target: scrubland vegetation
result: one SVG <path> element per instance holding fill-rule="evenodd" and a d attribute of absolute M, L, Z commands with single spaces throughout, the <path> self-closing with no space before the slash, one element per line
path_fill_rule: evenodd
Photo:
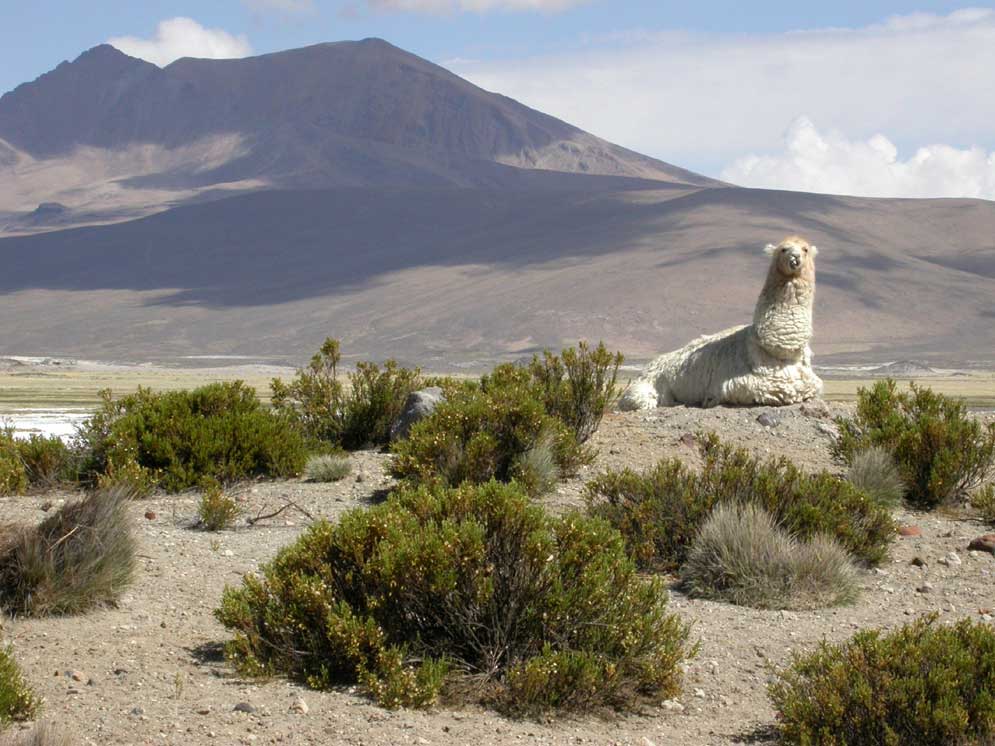
<path fill-rule="evenodd" d="M 603 471 L 586 482 L 586 510 L 555 514 L 543 507 L 543 496 L 597 455 L 589 441 L 617 397 L 620 356 L 585 344 L 517 366 L 501 365 L 477 381 L 426 378 L 393 362 L 361 364 L 342 382 L 338 342 L 329 339 L 290 382 L 272 381 L 272 409 L 240 381 L 158 394 L 145 389 L 114 400 L 109 391 L 71 444 L 52 437 L 17 440 L 0 430 L 0 493 L 9 495 L 68 486 L 89 490 L 30 527 L 0 528 L 0 606 L 16 615 L 78 614 L 116 601 L 133 576 L 136 550 L 127 503 L 155 491 L 199 490 L 196 526 L 213 531 L 234 527 L 242 509 L 227 489 L 243 479 L 299 477 L 318 483 L 340 481 L 351 473 L 350 449 L 389 448 L 398 485 L 380 505 L 352 509 L 334 523 L 317 521 L 261 569 L 225 591 L 215 615 L 234 636 L 226 644 L 227 660 L 243 675 L 285 676 L 319 689 L 351 684 L 385 707 L 423 707 L 438 703 L 480 703 L 511 715 L 531 717 L 551 711 L 627 710 L 679 695 L 684 664 L 696 653 L 695 632 L 668 607 L 668 584 L 695 598 L 764 609 L 816 609 L 855 602 L 862 572 L 885 561 L 896 530 L 891 512 L 904 502 L 921 509 L 968 502 L 983 520 L 995 523 L 995 426 L 983 427 L 956 402 L 917 386 L 903 394 L 888 380 L 860 392 L 854 417 L 837 419 L 839 472 L 805 472 L 785 457 L 762 459 L 699 432 L 697 467 L 671 457 L 640 473 L 626 468 Z M 990 627 L 964 622 L 949 628 L 927 619 L 890 634 L 862 631 L 848 642 L 797 654 L 769 688 L 783 740 L 794 743 L 979 743 L 995 734 L 995 637 Z M 0 653 L 0 724 L 33 716 L 38 705 L 6 649 Z M 410 393 L 428 384 L 441 386 L 445 398 L 402 439 L 391 443 L 391 429 Z"/>

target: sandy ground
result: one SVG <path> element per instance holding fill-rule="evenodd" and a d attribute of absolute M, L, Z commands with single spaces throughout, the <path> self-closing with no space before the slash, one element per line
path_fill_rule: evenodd
<path fill-rule="evenodd" d="M 689 599 L 674 589 L 671 608 L 691 622 L 702 652 L 688 664 L 685 691 L 677 700 L 612 718 L 574 717 L 540 721 L 511 720 L 481 708 L 385 711 L 351 689 L 319 693 L 281 679 L 257 681 L 237 677 L 218 652 L 227 635 L 212 615 L 225 584 L 234 584 L 301 533 L 309 519 L 292 510 L 275 519 L 215 534 L 192 529 L 197 495 L 157 496 L 132 505 L 141 545 L 137 578 L 118 606 L 74 618 L 6 620 L 3 631 L 33 688 L 46 699 L 42 717 L 68 730 L 79 744 L 607 744 L 720 744 L 768 742 L 775 719 L 764 692 L 770 666 L 784 663 L 792 651 L 810 650 L 820 639 L 842 640 L 864 627 L 893 627 L 933 611 L 944 620 L 991 618 L 995 556 L 966 551 L 968 542 L 986 529 L 971 518 L 954 514 L 898 514 L 899 522 L 920 526 L 922 537 L 895 539 L 889 559 L 877 570 L 861 572 L 862 598 L 852 607 L 806 612 L 765 612 Z M 681 437 L 700 430 L 714 430 L 727 440 L 765 455 L 786 454 L 808 469 L 835 468 L 829 453 L 830 416 L 848 410 L 849 404 L 814 404 L 774 410 L 780 423 L 766 428 L 755 420 L 764 409 L 674 409 L 609 415 L 593 442 L 601 450 L 597 462 L 543 501 L 556 511 L 580 505 L 583 483 L 605 467 L 648 467 L 666 455 L 696 460 L 695 451 Z M 354 474 L 340 483 L 325 485 L 288 481 L 252 483 L 235 490 L 248 516 L 270 511 L 291 499 L 313 515 L 334 520 L 345 511 L 377 500 L 392 483 L 385 471 L 389 455 L 361 451 L 353 455 Z M 3 519 L 28 523 L 41 520 L 44 501 L 70 499 L 70 495 L 0 498 Z M 926 580 L 934 587 L 926 593 L 916 591 Z M 953 551 L 961 562 L 941 563 Z M 926 561 L 922 568 L 910 564 L 914 556 Z"/>

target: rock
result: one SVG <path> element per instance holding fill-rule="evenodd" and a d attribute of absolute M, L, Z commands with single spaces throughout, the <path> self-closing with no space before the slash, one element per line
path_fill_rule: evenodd
<path fill-rule="evenodd" d="M 251 714 L 256 712 L 256 708 L 248 702 L 239 702 L 234 706 L 233 710 L 237 712 L 241 712 Z"/>
<path fill-rule="evenodd" d="M 706 694 L 702 688 L 696 688 L 693 692 L 693 697 L 704 699 L 706 696 Z"/>
<path fill-rule="evenodd" d="M 84 682 L 87 678 L 85 673 L 76 669 L 71 671 L 67 672 L 67 676 L 74 681 L 79 682 Z"/>
<path fill-rule="evenodd" d="M 309 708 L 306 702 L 302 697 L 298 697 L 293 703 L 290 708 L 290 712 L 305 715 L 309 713 Z"/>
<path fill-rule="evenodd" d="M 910 562 L 911 565 L 922 568 L 927 567 L 927 563 L 920 557 L 916 555 Z"/>
<path fill-rule="evenodd" d="M 773 428 L 777 427 L 781 423 L 781 418 L 777 415 L 771 412 L 762 412 L 755 420 L 764 427 Z"/>
<path fill-rule="evenodd" d="M 136 706 L 130 712 L 131 715 L 136 716 L 141 716 L 145 714 L 144 708 Z"/>
<path fill-rule="evenodd" d="M 837 428 L 833 425 L 823 422 L 818 422 L 816 425 L 816 430 L 822 434 L 834 439 L 838 439 L 839 435 Z"/>
<path fill-rule="evenodd" d="M 947 566 L 959 566 L 962 564 L 962 560 L 956 552 L 949 552 L 948 554 L 938 560 L 940 564 Z"/>
<path fill-rule="evenodd" d="M 987 534 L 972 540 L 968 546 L 969 550 L 981 551 L 990 553 L 995 555 L 995 534 Z"/>
<path fill-rule="evenodd" d="M 675 712 L 683 712 L 685 708 L 683 704 L 673 699 L 662 701 L 661 708 L 668 711 Z"/>
<path fill-rule="evenodd" d="M 920 586 L 916 588 L 916 591 L 923 594 L 929 593 L 934 590 L 934 586 L 930 582 L 925 582 Z"/>
<path fill-rule="evenodd" d="M 144 515 L 147 520 L 154 520 L 157 518 L 157 514 L 153 511 L 149 510 L 150 511 L 146 511 Z"/>
<path fill-rule="evenodd" d="M 196 713 L 202 715 L 207 715 L 211 713 L 211 708 L 208 706 L 200 706 L 195 711 Z"/>
<path fill-rule="evenodd" d="M 405 402 L 401 412 L 396 421 L 392 424 L 390 436 L 392 442 L 407 437 L 412 426 L 417 422 L 427 417 L 434 411 L 438 404 L 444 400 L 444 395 L 441 387 L 430 387 L 410 393 Z"/>
<path fill-rule="evenodd" d="M 900 536 L 907 537 L 918 537 L 922 535 L 922 531 L 918 526 L 912 525 L 902 525 L 897 527 L 897 532 Z"/>
<path fill-rule="evenodd" d="M 690 433 L 685 433 L 679 437 L 679 443 L 687 447 L 692 448 L 696 447 L 697 440 L 694 434 Z"/>
<path fill-rule="evenodd" d="M 825 401 L 819 400 L 807 402 L 800 405 L 799 412 L 804 416 L 812 418 L 828 418 L 831 413 L 828 405 Z"/>

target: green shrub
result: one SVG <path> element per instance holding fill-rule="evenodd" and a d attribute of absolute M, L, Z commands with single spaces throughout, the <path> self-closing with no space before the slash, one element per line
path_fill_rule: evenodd
<path fill-rule="evenodd" d="M 679 690 L 680 663 L 689 652 L 687 627 L 666 610 L 667 594 L 661 580 L 640 578 L 624 553 L 621 537 L 604 522 L 574 514 L 557 519 L 531 503 L 519 487 L 491 482 L 482 486 L 406 488 L 372 509 L 350 511 L 336 525 L 318 522 L 256 575 L 246 575 L 241 589 L 226 588 L 217 617 L 236 634 L 226 647 L 228 658 L 245 674 L 285 674 L 318 688 L 357 683 L 386 706 L 431 704 L 439 695 L 488 703 L 510 711 L 526 712 L 554 707 L 627 706 L 636 695 L 672 696 Z"/>
<path fill-rule="evenodd" d="M 0 430 L 0 495 L 8 495 L 21 494 L 28 489 L 28 477 L 18 447 L 18 442 L 15 438 L 13 428 L 2 426 Z"/>
<path fill-rule="evenodd" d="M 798 609 L 817 608 L 851 603 L 857 596 L 856 573 L 848 555 L 833 539 L 818 534 L 809 541 L 798 541 L 778 526 L 766 511 L 754 505 L 717 505 L 702 527 L 681 570 L 682 583 L 691 596 L 763 609 Z"/>
<path fill-rule="evenodd" d="M 371 446 L 382 446 L 389 443 L 391 426 L 401 413 L 407 398 L 419 385 L 420 371 L 400 368 L 394 360 L 388 360 L 381 369 L 375 364 L 361 362 L 357 364 L 357 370 L 349 375 L 350 391 L 345 403 L 342 444 L 345 448 L 356 449 Z"/>
<path fill-rule="evenodd" d="M 79 430 L 79 439 L 86 453 L 81 471 L 88 482 L 96 483 L 101 475 L 135 484 L 151 483 L 173 492 L 197 486 L 206 476 L 224 484 L 257 476 L 292 476 L 300 473 L 306 459 L 306 450 L 302 437 L 287 420 L 263 408 L 253 390 L 240 381 L 208 385 L 194 390 L 159 393 L 140 388 L 137 393 L 114 401 L 108 391 L 102 392 L 102 406 Z"/>
<path fill-rule="evenodd" d="M 621 531 L 631 554 L 642 567 L 672 572 L 683 564 L 696 534 L 716 505 L 729 503 L 758 505 L 769 513 L 779 526 L 803 540 L 821 533 L 835 538 L 844 548 L 863 561 L 875 565 L 886 557 L 888 545 L 894 535 L 895 526 L 887 509 L 850 484 L 826 472 L 804 474 L 785 457 L 761 462 L 744 450 L 723 446 L 713 434 L 705 439 L 702 449 L 704 464 L 698 474 L 676 459 L 666 459 L 642 475 L 628 469 L 601 474 L 586 486 L 590 512 L 609 521 Z"/>
<path fill-rule="evenodd" d="M 39 710 L 40 703 L 25 681 L 9 647 L 0 647 L 0 729 L 13 722 L 31 720 Z"/>
<path fill-rule="evenodd" d="M 889 449 L 879 446 L 872 446 L 853 454 L 846 476 L 849 482 L 879 503 L 891 507 L 897 507 L 905 494 L 906 488 L 893 457 Z"/>
<path fill-rule="evenodd" d="M 33 434 L 28 439 L 18 441 L 17 446 L 31 487 L 47 489 L 62 483 L 76 482 L 78 478 L 78 455 L 66 445 L 62 439 L 57 436 L 44 436 Z"/>
<path fill-rule="evenodd" d="M 202 494 L 198 506 L 198 526 L 207 531 L 220 531 L 232 527 L 241 512 L 238 503 L 224 492 L 220 484 L 206 479 L 202 486 Z"/>
<path fill-rule="evenodd" d="M 954 626 L 939 625 L 934 617 L 921 619 L 887 635 L 875 630 L 863 631 L 839 646 L 823 642 L 815 653 L 795 655 L 790 666 L 780 672 L 769 690 L 785 742 L 839 746 L 874 744 L 910 746 L 943 746 L 949 744 L 990 743 L 995 734 L 995 631 L 987 625 L 963 620 Z"/>
<path fill-rule="evenodd" d="M 134 570 L 135 542 L 127 510 L 128 493 L 97 491 L 79 501 L 67 503 L 36 527 L 12 530 L 0 549 L 0 604 L 11 613 L 35 616 L 79 613 L 98 605 L 113 603 L 131 579 Z"/>
<path fill-rule="evenodd" d="M 305 467 L 305 476 L 308 481 L 325 483 L 339 481 L 343 479 L 351 473 L 352 465 L 348 456 L 335 454 L 323 454 L 309 458 Z"/>
<path fill-rule="evenodd" d="M 481 380 L 479 385 L 465 384 L 448 391 L 446 400 L 438 405 L 433 414 L 413 426 L 407 439 L 395 444 L 392 470 L 396 476 L 422 482 L 438 480 L 453 487 L 465 481 L 480 485 L 492 479 L 508 481 L 516 476 L 516 468 L 527 453 L 545 440 L 550 442 L 556 464 L 562 473 L 569 474 L 594 455 L 577 443 L 573 434 L 562 422 L 546 413 L 527 371 L 510 365 L 501 365 Z"/>
<path fill-rule="evenodd" d="M 989 484 L 984 487 L 971 496 L 971 505 L 980 513 L 982 520 L 991 524 L 995 524 L 995 484 Z"/>
<path fill-rule="evenodd" d="M 870 390 L 860 389 L 855 417 L 836 419 L 841 435 L 835 446 L 835 454 L 850 464 L 857 454 L 871 446 L 880 446 L 889 450 L 894 457 L 907 490 L 907 499 L 917 507 L 932 508 L 960 497 L 983 482 L 995 462 L 995 422 L 984 427 L 968 414 L 964 404 L 911 383 L 911 392 L 899 392 L 894 381 L 887 380 L 876 383 Z"/>
<path fill-rule="evenodd" d="M 619 392 L 616 385 L 619 368 L 624 359 L 621 353 L 610 354 L 602 342 L 592 351 L 587 342 L 581 341 L 577 349 L 571 348 L 564 349 L 559 357 L 546 350 L 541 360 L 535 355 L 529 367 L 530 374 L 548 413 L 564 422 L 571 430 L 579 443 L 585 443 L 597 430 L 604 415 L 617 399 Z"/>
<path fill-rule="evenodd" d="M 350 385 L 348 393 L 338 379 L 338 365 L 341 360 L 339 341 L 328 338 L 306 367 L 299 370 L 289 385 L 276 378 L 271 383 L 273 408 L 291 419 L 309 441 L 353 449 L 386 445 L 390 439 L 390 428 L 401 412 L 407 396 L 420 385 L 420 371 L 401 368 L 394 360 L 388 360 L 382 368 L 372 363 L 361 362 L 354 373 L 349 374 Z"/>

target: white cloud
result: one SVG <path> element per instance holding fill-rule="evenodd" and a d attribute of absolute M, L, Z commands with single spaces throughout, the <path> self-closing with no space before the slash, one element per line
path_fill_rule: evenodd
<path fill-rule="evenodd" d="M 968 197 L 995 199 L 995 153 L 977 147 L 960 149 L 944 145 L 921 146 L 909 159 L 901 160 L 895 145 L 885 135 L 877 134 L 866 140 L 850 140 L 839 132 L 821 133 L 807 117 L 799 117 L 786 133 L 784 151 L 774 155 L 750 155 L 739 158 L 720 174 L 723 180 L 746 186 L 866 196 L 917 197 Z"/>
<path fill-rule="evenodd" d="M 470 12 L 483 13 L 493 11 L 528 11 L 557 12 L 586 3 L 590 0 L 367 0 L 369 5 L 377 10 L 441 14 L 461 12 Z"/>
<path fill-rule="evenodd" d="M 886 132 L 902 148 L 910 149 L 924 143 L 947 142 L 965 148 L 975 144 L 995 147 L 995 9 L 965 9 L 943 16 L 923 13 L 891 18 L 864 28 L 811 30 L 772 34 L 694 34 L 641 30 L 589 39 L 571 52 L 527 59 L 462 62 L 454 70 L 487 89 L 498 91 L 622 145 L 683 165 L 715 172 L 747 153 L 780 150 L 785 125 L 804 113 L 828 131 L 843 131 L 855 139 L 867 139 L 878 132 Z"/>
<path fill-rule="evenodd" d="M 115 37 L 107 42 L 126 54 L 146 60 L 160 66 L 164 66 L 181 57 L 189 57 L 219 59 L 245 57 L 253 51 L 245 36 L 234 36 L 220 29 L 208 29 L 187 17 L 176 17 L 158 23 L 154 37 L 147 39 L 132 37 Z"/>
<path fill-rule="evenodd" d="M 314 9 L 314 4 L 313 0 L 242 0 L 243 4 L 251 10 L 258 12 L 275 12 L 289 14 L 311 13 Z"/>

